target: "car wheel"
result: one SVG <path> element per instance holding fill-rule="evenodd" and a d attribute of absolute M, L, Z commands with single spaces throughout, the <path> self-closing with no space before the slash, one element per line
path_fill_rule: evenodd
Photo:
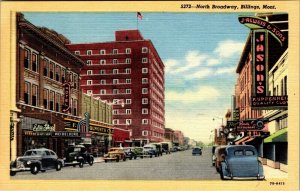
<path fill-rule="evenodd" d="M 46 170 L 41 170 L 42 173 L 46 172 Z"/>
<path fill-rule="evenodd" d="M 134 159 L 137 159 L 137 156 L 134 156 Z"/>
<path fill-rule="evenodd" d="M 141 159 L 143 159 L 143 156 L 140 156 Z"/>
<path fill-rule="evenodd" d="M 107 160 L 104 160 L 105 163 L 107 163 Z"/>
<path fill-rule="evenodd" d="M 90 158 L 89 163 L 90 166 L 92 166 L 94 162 L 94 159 L 92 158 Z"/>
<path fill-rule="evenodd" d="M 150 158 L 152 158 L 152 155 L 150 155 Z"/>
<path fill-rule="evenodd" d="M 79 163 L 79 167 L 82 168 L 83 168 L 84 162 L 82 159 Z"/>
<path fill-rule="evenodd" d="M 124 155 L 123 161 L 126 161 L 126 157 Z M 132 159 L 131 157 L 130 161 Z"/>
<path fill-rule="evenodd" d="M 62 167 L 62 165 L 59 161 L 56 166 L 56 171 L 60 171 Z"/>
<path fill-rule="evenodd" d="M 117 157 L 116 160 L 116 162 L 119 162 L 119 157 Z"/>
<path fill-rule="evenodd" d="M 35 175 L 39 172 L 39 166 L 37 164 L 33 164 L 30 168 L 31 173 Z"/>
<path fill-rule="evenodd" d="M 223 171 L 222 170 L 218 170 L 220 171 L 220 176 L 221 180 L 226 180 L 224 178 Z"/>
<path fill-rule="evenodd" d="M 129 160 L 133 160 L 131 159 L 134 157 L 130 156 Z"/>
<path fill-rule="evenodd" d="M 15 176 L 16 174 L 16 172 L 14 171 L 10 171 L 10 176 Z"/>

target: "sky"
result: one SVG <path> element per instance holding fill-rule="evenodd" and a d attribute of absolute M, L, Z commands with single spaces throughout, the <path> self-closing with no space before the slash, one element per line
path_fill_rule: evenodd
<path fill-rule="evenodd" d="M 44 13 L 26 13 L 25 11 L 24 15 L 26 19 L 35 25 L 40 26 L 44 26 L 64 35 L 73 43 L 81 43 L 114 41 L 114 35 L 116 30 L 124 30 L 139 29 L 144 39 L 150 39 L 158 52 L 165 66 L 165 110 L 166 128 L 171 128 L 175 130 L 181 130 L 185 136 L 195 140 L 207 143 L 213 140 L 213 129 L 220 127 L 221 123 L 225 124 L 225 114 L 231 107 L 237 75 L 235 71 L 250 30 L 238 22 L 239 13 L 189 13 L 141 12 L 143 18 L 138 20 L 136 12 L 100 12 Z"/>

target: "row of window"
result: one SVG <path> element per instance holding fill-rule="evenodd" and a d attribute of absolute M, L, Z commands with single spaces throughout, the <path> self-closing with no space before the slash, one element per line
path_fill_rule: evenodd
<path fill-rule="evenodd" d="M 112 62 L 107 65 L 112 64 L 124 64 L 124 63 L 119 61 L 119 59 L 112 59 Z M 97 63 L 93 60 L 88 60 L 86 61 L 87 65 L 94 65 L 98 64 L 98 63 Z M 99 60 L 99 65 L 105 65 L 107 64 L 107 60 L 105 59 L 101 59 Z M 126 58 L 125 60 L 125 64 L 130 64 L 131 62 L 131 58 Z M 148 58 L 142 58 L 142 63 L 148 63 Z"/>
<path fill-rule="evenodd" d="M 114 54 L 114 55 L 119 54 L 131 54 L 131 48 L 125 48 L 125 51 L 123 53 L 118 49 L 114 48 L 116 49 L 112 49 L 109 53 L 106 52 L 109 52 L 105 49 L 95 50 L 86 50 L 86 52 L 82 52 L 82 53 L 78 50 L 75 51 L 75 54 L 78 55 L 99 55 Z M 142 53 L 148 53 L 148 48 L 146 47 L 142 47 Z"/>
<path fill-rule="evenodd" d="M 78 75 L 70 71 L 67 72 L 66 68 L 61 65 L 58 64 L 53 61 L 48 60 L 50 59 L 45 59 L 44 62 L 43 69 L 43 74 L 44 76 L 57 81 L 58 82 L 65 83 L 66 78 L 66 74 L 69 80 L 69 81 L 74 82 L 74 88 L 76 89 L 78 88 L 77 83 L 78 85 Z M 24 63 L 24 67 L 34 72 L 39 72 L 39 65 L 38 54 L 32 50 L 28 49 L 25 49 Z"/>
<path fill-rule="evenodd" d="M 100 89 L 100 95 L 107 95 L 114 94 L 112 95 L 123 94 L 130 94 L 132 93 L 132 89 L 128 88 L 129 89 L 125 89 L 125 91 L 120 91 L 120 89 L 112 89 L 112 92 L 111 90 L 107 91 L 106 89 Z M 142 88 L 142 94 L 148 94 L 148 88 Z M 86 93 L 89 95 L 93 95 L 93 94 L 95 95 L 96 93 L 93 93 L 93 90 L 86 90 Z"/>
<path fill-rule="evenodd" d="M 96 75 L 101 74 L 99 75 L 110 74 L 122 74 L 119 69 L 114 69 L 110 70 L 99 70 L 99 73 L 96 72 L 96 70 L 88 70 L 86 71 L 86 75 Z M 123 75 L 124 74 L 131 74 L 131 68 L 125 68 Z M 142 68 L 142 73 L 148 73 L 148 68 Z"/>
<path fill-rule="evenodd" d="M 103 85 L 109 84 L 107 85 L 116 84 L 129 84 L 131 83 L 131 79 L 111 79 L 113 80 L 108 80 L 109 81 L 111 81 L 111 83 L 107 83 L 107 81 L 107 80 L 101 80 L 99 82 L 101 83 L 97 83 L 98 80 L 88 80 L 86 81 L 86 85 L 100 85 L 98 84 Z M 148 78 L 142 78 L 142 84 L 148 84 Z M 93 83 L 94 82 L 96 83 Z"/>
<path fill-rule="evenodd" d="M 44 88 L 43 91 L 43 102 L 42 104 L 44 108 L 50 110 L 58 112 L 62 112 L 62 106 L 64 102 L 64 96 L 61 94 L 57 92 Z M 38 107 L 39 105 L 39 86 L 28 82 L 25 82 L 24 93 L 24 100 L 25 104 L 26 104 Z M 77 99 L 75 99 L 71 98 L 71 114 L 76 115 L 77 115 Z"/>
<path fill-rule="evenodd" d="M 132 119 L 126 119 L 126 120 L 125 124 L 120 123 L 120 120 L 118 119 L 114 119 L 113 121 L 113 125 L 131 125 L 132 123 Z M 147 119 L 142 119 L 141 122 L 142 125 L 147 125 L 149 122 L 149 120 Z"/>
<path fill-rule="evenodd" d="M 113 115 L 125 115 L 123 114 L 127 115 L 131 115 L 132 114 L 132 110 L 130 109 L 125 109 L 125 113 L 122 112 L 122 109 L 114 109 L 113 111 Z M 149 109 L 147 108 L 142 108 L 142 114 L 148 114 L 149 113 Z"/>

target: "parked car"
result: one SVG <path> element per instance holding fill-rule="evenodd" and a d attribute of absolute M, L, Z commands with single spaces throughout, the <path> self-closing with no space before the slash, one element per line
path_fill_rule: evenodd
<path fill-rule="evenodd" d="M 137 157 L 143 158 L 143 147 L 133 147 L 132 150 L 135 154 Z"/>
<path fill-rule="evenodd" d="M 59 159 L 58 160 L 57 154 L 53 151 L 49 149 L 43 148 L 39 148 L 41 149 L 35 149 L 27 150 L 22 157 L 18 157 L 16 160 L 11 162 L 10 167 L 10 175 L 12 176 L 16 175 L 17 172 L 24 171 L 29 171 L 34 175 L 38 173 L 39 171 L 44 172 L 47 170 L 51 169 L 55 169 L 59 172 L 63 166 L 63 160 Z"/>
<path fill-rule="evenodd" d="M 162 156 L 163 151 L 161 143 L 152 143 L 150 144 L 155 145 L 156 149 L 156 151 L 157 155 L 155 156 Z"/>
<path fill-rule="evenodd" d="M 87 163 L 91 166 L 93 165 L 94 161 L 94 156 L 90 153 L 88 153 L 86 147 L 83 145 L 76 145 L 68 147 L 65 154 L 66 158 L 64 160 L 64 164 L 67 165 L 72 165 L 74 166 L 79 165 L 80 168 L 82 168 L 85 163 Z"/>
<path fill-rule="evenodd" d="M 192 149 L 192 155 L 200 155 L 201 157 L 202 153 L 202 149 L 200 147 L 196 147 Z"/>
<path fill-rule="evenodd" d="M 125 147 L 124 150 L 126 158 L 130 159 L 130 160 L 138 158 L 137 157 L 137 156 L 135 152 L 134 152 L 132 147 Z"/>
<path fill-rule="evenodd" d="M 144 144 L 143 151 L 143 157 L 148 157 L 153 158 L 151 157 L 156 156 L 158 155 L 156 150 L 156 146 L 152 144 L 146 144 L 145 146 Z"/>
<path fill-rule="evenodd" d="M 119 147 L 112 147 L 114 148 L 110 148 L 107 154 L 104 155 L 104 161 L 106 162 L 114 160 L 117 162 L 119 162 L 121 160 L 126 161 L 126 156 L 123 148 Z"/>
<path fill-rule="evenodd" d="M 220 172 L 221 164 L 222 160 L 223 162 L 225 158 L 225 148 L 228 146 L 226 145 L 223 145 L 216 147 L 215 152 L 215 158 L 216 156 L 215 163 L 215 167 L 217 172 Z"/>
<path fill-rule="evenodd" d="M 265 178 L 262 164 L 259 160 L 257 151 L 255 147 L 251 145 L 234 145 L 226 147 L 225 152 L 225 160 L 221 163 L 220 176 L 222 180 L 227 179 L 239 178 L 240 179 L 250 179 L 254 178 L 260 180 L 266 179 Z"/>
<path fill-rule="evenodd" d="M 215 145 L 213 145 L 212 148 L 212 166 L 215 166 L 216 160 L 215 150 L 217 146 Z"/>
<path fill-rule="evenodd" d="M 162 151 L 166 153 L 166 154 L 170 154 L 172 149 L 172 143 L 170 142 L 160 142 L 162 146 Z"/>

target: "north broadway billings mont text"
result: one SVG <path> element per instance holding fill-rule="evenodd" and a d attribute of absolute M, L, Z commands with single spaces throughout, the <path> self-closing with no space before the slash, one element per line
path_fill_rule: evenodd
<path fill-rule="evenodd" d="M 194 9 L 192 8 L 199 9 L 206 9 L 223 10 L 237 10 L 241 9 L 246 10 L 257 10 L 264 9 L 269 10 L 276 9 L 276 6 L 274 5 L 267 5 L 258 6 L 260 5 L 243 4 L 239 6 L 235 5 L 230 5 L 224 4 L 226 5 L 216 4 L 194 4 L 196 5 L 188 4 L 181 4 L 181 8 L 186 9 Z"/>

